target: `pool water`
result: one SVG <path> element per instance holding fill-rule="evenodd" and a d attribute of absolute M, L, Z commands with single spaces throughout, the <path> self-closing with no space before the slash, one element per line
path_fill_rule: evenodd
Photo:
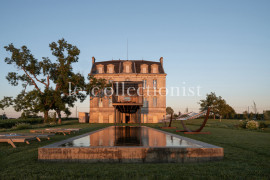
<path fill-rule="evenodd" d="M 161 131 L 150 128 L 144 126 L 140 127 L 132 126 L 111 126 L 95 133 L 78 138 L 60 145 L 58 147 L 107 147 L 124 146 L 155 147 L 191 147 L 198 148 L 202 146 L 190 142 L 175 136 L 170 135 Z"/>

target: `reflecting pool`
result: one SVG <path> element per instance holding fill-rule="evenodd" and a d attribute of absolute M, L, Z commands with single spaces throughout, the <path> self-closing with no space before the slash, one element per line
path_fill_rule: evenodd
<path fill-rule="evenodd" d="M 140 127 L 132 126 L 111 126 L 95 133 L 78 138 L 60 145 L 58 147 L 101 147 L 128 146 L 151 147 L 202 147 L 201 145 L 195 144 L 183 139 L 168 134 L 161 131 L 150 128 L 144 126 Z"/>

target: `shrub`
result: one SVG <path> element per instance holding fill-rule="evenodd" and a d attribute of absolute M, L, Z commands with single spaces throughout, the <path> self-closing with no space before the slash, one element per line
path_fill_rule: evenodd
<path fill-rule="evenodd" d="M 56 123 L 56 119 L 57 121 L 56 116 L 56 112 L 50 112 L 48 118 L 48 122 L 51 123 Z"/>
<path fill-rule="evenodd" d="M 259 123 L 259 128 L 267 128 L 268 126 L 266 123 L 262 122 Z"/>
<path fill-rule="evenodd" d="M 264 118 L 264 120 L 270 120 L 270 111 L 268 110 L 263 112 Z"/>
<path fill-rule="evenodd" d="M 43 118 L 39 118 L 35 119 L 36 118 L 32 118 L 28 119 L 12 119 L 0 120 L 0 128 L 11 128 L 17 124 L 18 123 L 28 123 L 32 125 L 32 124 L 36 124 L 43 123 L 44 119 L 43 121 Z"/>
<path fill-rule="evenodd" d="M 17 123 L 16 125 L 12 127 L 12 129 L 19 130 L 23 129 L 27 129 L 31 128 L 31 125 L 28 123 Z"/>
<path fill-rule="evenodd" d="M 238 126 L 238 127 L 242 128 L 246 128 L 247 122 L 249 121 L 245 120 L 240 120 Z"/>
<path fill-rule="evenodd" d="M 258 122 L 257 122 L 253 120 L 249 121 L 248 121 L 246 125 L 246 128 L 249 129 L 258 129 L 259 125 Z"/>

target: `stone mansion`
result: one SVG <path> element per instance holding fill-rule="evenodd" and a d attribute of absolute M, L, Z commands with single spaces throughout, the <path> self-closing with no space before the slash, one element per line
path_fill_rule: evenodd
<path fill-rule="evenodd" d="M 118 93 L 118 94 L 103 98 L 99 98 L 97 97 L 90 100 L 89 123 L 157 123 L 163 119 L 166 114 L 166 74 L 163 67 L 163 58 L 162 56 L 158 62 L 153 61 L 139 60 L 115 60 L 96 62 L 96 58 L 92 57 L 92 66 L 90 74 L 97 78 L 101 78 L 105 79 L 112 84 L 113 91 Z M 128 90 L 129 87 L 131 91 Z"/>

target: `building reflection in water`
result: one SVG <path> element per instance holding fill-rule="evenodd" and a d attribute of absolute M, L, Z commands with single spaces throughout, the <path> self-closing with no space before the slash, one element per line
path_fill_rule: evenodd
<path fill-rule="evenodd" d="M 76 139 L 61 146 L 66 147 L 78 147 L 101 146 L 140 146 L 161 147 L 188 147 L 193 146 L 198 147 L 198 145 L 194 144 L 182 139 L 161 132 L 150 128 L 145 127 L 125 126 L 113 126 L 97 132 L 87 136 L 80 138 Z"/>

